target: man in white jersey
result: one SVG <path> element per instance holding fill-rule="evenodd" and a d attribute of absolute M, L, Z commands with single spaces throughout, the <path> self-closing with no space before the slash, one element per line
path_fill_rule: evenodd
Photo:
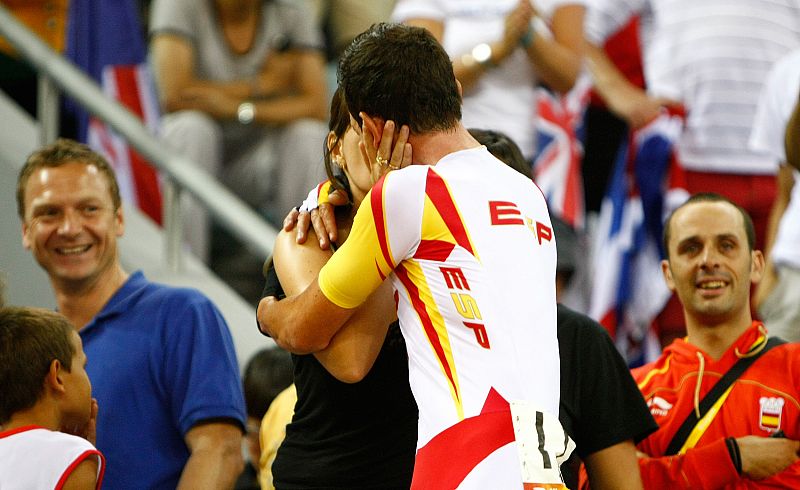
<path fill-rule="evenodd" d="M 0 309 L 0 429 L 0 489 L 48 489 L 52 488 L 91 489 L 100 488 L 105 466 L 104 457 L 94 446 L 97 403 L 91 397 L 91 386 L 85 367 L 87 360 L 78 333 L 65 317 L 55 312 L 30 308 L 9 307 Z"/>
<path fill-rule="evenodd" d="M 715 192 L 727 197 L 744 208 L 752 217 L 756 230 L 757 248 L 762 249 L 771 207 L 776 194 L 774 175 L 778 165 L 768 152 L 749 148 L 748 143 L 760 90 L 773 63 L 800 45 L 800 0 L 591 0 L 588 5 L 585 28 L 587 38 L 596 48 L 589 51 L 598 90 L 612 110 L 634 127 L 639 126 L 655 116 L 665 99 L 681 103 L 687 110 L 686 127 L 676 147 L 678 159 L 686 171 L 686 186 L 690 193 Z M 597 47 L 635 15 L 640 15 L 642 53 L 647 93 L 628 83 Z"/>
<path fill-rule="evenodd" d="M 408 347 L 410 383 L 421 412 L 413 488 L 562 488 L 557 459 L 570 453 L 572 447 L 558 421 L 559 365 L 555 323 L 555 243 L 544 198 L 532 182 L 490 155 L 461 125 L 460 90 L 447 54 L 426 29 L 392 24 L 379 24 L 357 37 L 341 58 L 338 77 L 351 112 L 351 123 L 362 136 L 366 153 L 380 163 L 389 157 L 375 153 L 386 121 L 409 127 L 415 165 L 391 172 L 376 184 L 359 209 L 350 236 L 304 293 L 280 301 L 267 297 L 259 305 L 258 317 L 261 329 L 290 351 L 304 354 L 325 348 L 354 311 L 388 277 L 394 288 L 401 328 Z"/>

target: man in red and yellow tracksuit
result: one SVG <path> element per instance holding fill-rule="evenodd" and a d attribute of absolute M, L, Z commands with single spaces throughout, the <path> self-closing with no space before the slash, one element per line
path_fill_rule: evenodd
<path fill-rule="evenodd" d="M 800 466 L 797 453 L 800 446 L 800 344 L 781 344 L 761 354 L 767 343 L 767 330 L 763 324 L 753 320 L 750 308 L 750 286 L 760 280 L 764 267 L 764 256 L 753 247 L 755 239 L 752 222 L 743 209 L 717 194 L 697 194 L 676 210 L 666 222 L 664 240 L 667 259 L 662 262 L 662 272 L 669 288 L 676 293 L 683 307 L 687 336 L 672 343 L 655 362 L 634 370 L 633 374 L 660 428 L 639 444 L 641 474 L 645 488 L 664 489 L 800 488 Z M 759 358 L 737 378 L 703 416 L 700 410 L 701 401 L 723 375 L 740 359 L 760 354 Z M 693 411 L 699 419 L 675 454 L 667 455 L 667 449 L 676 433 Z"/>
<path fill-rule="evenodd" d="M 772 445 L 791 442 L 769 437 L 782 432 L 790 441 L 800 439 L 800 344 L 784 344 L 769 351 L 740 376 L 719 406 L 709 411 L 710 424 L 702 429 L 700 423 L 687 441 L 685 451 L 675 456 L 661 458 L 675 433 L 689 414 L 723 374 L 743 356 L 757 352 L 766 343 L 766 331 L 760 322 L 753 322 L 717 360 L 685 338 L 673 342 L 656 362 L 634 370 L 634 376 L 659 426 L 658 430 L 639 444 L 639 450 L 651 457 L 639 460 L 645 488 L 690 488 L 694 489 L 779 487 L 784 488 L 800 488 L 800 465 L 790 447 L 784 454 Z M 741 454 L 741 472 L 737 469 L 726 438 L 734 438 Z"/>

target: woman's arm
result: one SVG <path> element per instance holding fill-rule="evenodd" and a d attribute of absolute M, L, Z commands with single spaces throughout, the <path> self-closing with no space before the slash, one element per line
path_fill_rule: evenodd
<path fill-rule="evenodd" d="M 341 381 L 349 383 L 360 381 L 370 370 L 383 344 L 389 324 L 397 318 L 390 283 L 384 282 L 353 315 L 333 337 L 327 347 L 314 354 L 323 366 L 335 377 Z M 275 242 L 274 253 L 274 264 L 283 289 L 288 296 L 300 293 L 317 278 L 319 271 L 332 255 L 331 251 L 320 249 L 313 231 L 309 231 L 311 239 L 302 244 L 297 244 L 293 234 L 282 231 Z"/>

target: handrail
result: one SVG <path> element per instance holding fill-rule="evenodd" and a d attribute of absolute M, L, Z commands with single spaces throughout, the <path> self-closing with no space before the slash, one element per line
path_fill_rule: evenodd
<path fill-rule="evenodd" d="M 71 97 L 93 114 L 111 126 L 147 159 L 163 172 L 182 189 L 186 189 L 206 207 L 211 214 L 219 220 L 221 225 L 242 241 L 253 251 L 267 257 L 272 253 L 272 246 L 278 232 L 235 195 L 190 160 L 168 149 L 147 131 L 139 119 L 124 107 L 104 94 L 96 82 L 55 52 L 15 18 L 4 6 L 0 5 L 0 32 L 39 73 L 43 73 Z"/>

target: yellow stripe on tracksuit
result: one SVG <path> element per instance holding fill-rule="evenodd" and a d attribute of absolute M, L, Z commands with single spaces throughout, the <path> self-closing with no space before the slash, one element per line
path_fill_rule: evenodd
<path fill-rule="evenodd" d="M 730 393 L 733 386 L 732 384 L 715 403 L 705 415 L 704 417 L 700 419 L 693 429 L 686 441 L 677 454 L 684 454 L 689 449 L 694 447 L 710 425 L 720 410 L 723 404 Z"/>

